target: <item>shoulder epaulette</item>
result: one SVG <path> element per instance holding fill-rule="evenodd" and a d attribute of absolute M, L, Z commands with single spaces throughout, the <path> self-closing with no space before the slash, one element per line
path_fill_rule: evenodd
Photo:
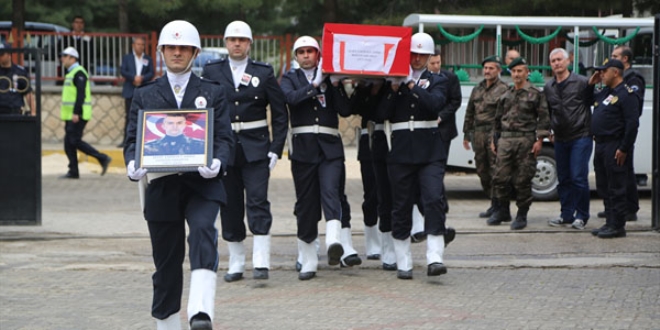
<path fill-rule="evenodd" d="M 200 77 L 201 82 L 204 83 L 210 83 L 218 85 L 221 85 L 218 81 L 209 79 L 208 78 Z"/>
<path fill-rule="evenodd" d="M 271 65 L 267 63 L 254 60 L 252 60 L 251 63 L 255 65 L 264 67 L 269 68 L 271 68 Z"/>
<path fill-rule="evenodd" d="M 222 59 L 218 59 L 212 60 L 205 64 L 205 66 L 209 65 L 208 66 L 221 64 L 227 61 L 227 59 L 226 58 Z"/>

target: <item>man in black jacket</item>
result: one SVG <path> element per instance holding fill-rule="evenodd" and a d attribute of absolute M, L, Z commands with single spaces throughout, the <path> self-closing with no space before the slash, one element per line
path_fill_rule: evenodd
<path fill-rule="evenodd" d="M 589 171 L 589 162 L 593 148 L 593 141 L 590 133 L 591 117 L 590 105 L 586 103 L 587 78 L 574 72 L 570 72 L 568 68 L 570 61 L 568 52 L 562 48 L 552 50 L 549 57 L 554 77 L 545 84 L 544 91 L 548 103 L 553 133 L 550 138 L 554 143 L 558 180 L 558 190 L 561 208 L 561 213 L 559 217 L 548 221 L 549 226 L 556 226 L 570 225 L 574 228 L 580 230 L 584 228 L 589 218 L 590 192 L 588 179 Z"/>

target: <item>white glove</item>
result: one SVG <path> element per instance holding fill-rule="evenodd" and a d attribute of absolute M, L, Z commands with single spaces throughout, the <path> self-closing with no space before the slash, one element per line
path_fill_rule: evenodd
<path fill-rule="evenodd" d="M 272 170 L 273 170 L 278 160 L 278 155 L 272 152 L 268 152 L 268 154 L 267 154 L 270 159 L 269 165 L 269 169 Z"/>
<path fill-rule="evenodd" d="M 136 161 L 132 160 L 128 163 L 127 168 L 127 175 L 131 180 L 138 181 L 142 178 L 147 174 L 147 169 L 141 168 L 140 168 L 136 170 L 135 167 L 135 162 Z"/>
<path fill-rule="evenodd" d="M 322 59 L 320 59 L 318 65 L 317 64 L 315 75 L 313 81 L 312 79 L 312 84 L 316 87 L 317 87 L 321 84 L 325 77 L 324 76 L 322 72 Z"/>
<path fill-rule="evenodd" d="M 217 176 L 219 172 L 221 163 L 219 159 L 214 158 L 210 167 L 206 166 L 200 167 L 198 167 L 198 171 L 200 175 L 204 178 L 209 179 L 213 178 Z"/>

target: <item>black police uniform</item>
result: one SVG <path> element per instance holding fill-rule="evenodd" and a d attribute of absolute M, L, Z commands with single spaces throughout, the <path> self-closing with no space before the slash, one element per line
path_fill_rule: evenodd
<path fill-rule="evenodd" d="M 298 227 L 297 238 L 309 244 L 318 237 L 318 222 L 321 218 L 322 209 L 326 220 L 343 220 L 341 196 L 341 180 L 344 169 L 344 151 L 341 138 L 338 133 L 338 114 L 346 118 L 351 112 L 349 101 L 343 88 L 333 86 L 328 77 L 316 89 L 307 79 L 302 69 L 295 69 L 286 73 L 281 80 L 281 87 L 289 107 L 292 136 L 289 155 L 297 200 L 295 206 Z M 310 131 L 297 134 L 297 130 Z"/>
<path fill-rule="evenodd" d="M 377 116 L 380 119 L 388 119 L 392 124 L 391 148 L 387 158 L 389 178 L 392 189 L 392 234 L 395 239 L 404 240 L 409 237 L 412 226 L 412 210 L 415 199 L 416 184 L 421 194 L 420 203 L 425 213 L 425 233 L 431 235 L 445 235 L 445 203 L 443 199 L 443 184 L 447 154 L 437 123 L 438 114 L 446 102 L 447 78 L 441 75 L 435 75 L 425 70 L 412 90 L 405 85 L 401 85 L 396 93 L 391 88 L 391 83 L 385 84 L 386 92 L 380 103 Z M 398 129 L 401 125 L 405 129 Z"/>
<path fill-rule="evenodd" d="M 364 222 L 365 225 L 370 227 L 376 225 L 378 221 L 378 199 L 376 181 L 374 170 L 369 131 L 369 125 L 373 125 L 374 114 L 378 99 L 375 95 L 371 95 L 372 86 L 358 86 L 351 98 L 351 102 L 352 114 L 361 115 L 361 129 L 359 137 L 357 158 L 360 163 L 360 168 L 363 187 L 363 198 L 362 207 Z"/>
<path fill-rule="evenodd" d="M 151 180 L 145 191 L 144 216 L 147 221 L 151 239 L 154 263 L 157 268 L 152 278 L 154 290 L 152 316 L 158 319 L 164 319 L 180 310 L 181 298 L 183 287 L 183 263 L 185 256 L 186 230 L 186 219 L 189 227 L 188 237 L 190 266 L 191 270 L 200 269 L 217 270 L 219 256 L 217 250 L 217 231 L 214 225 L 220 206 L 226 203 L 226 195 L 220 176 L 210 179 L 203 178 L 197 171 L 170 175 Z M 225 171 L 232 145 L 231 129 L 227 101 L 224 90 L 218 83 L 201 79 L 191 73 L 181 105 L 180 109 L 195 109 L 195 99 L 204 98 L 208 104 L 204 107 L 213 108 L 213 140 L 212 157 L 221 160 L 220 174 Z M 135 159 L 137 120 L 139 109 L 179 109 L 166 75 L 163 76 L 136 89 L 131 108 L 124 157 L 126 164 Z"/>
<path fill-rule="evenodd" d="M 639 117 L 641 117 L 644 103 L 645 87 L 645 78 L 635 70 L 630 68 L 624 71 L 624 83 L 634 91 L 635 95 L 637 95 L 639 100 Z M 639 209 L 639 199 L 637 187 L 637 181 L 633 163 L 631 165 L 628 172 L 628 180 L 626 189 L 627 193 L 627 216 L 634 216 Z M 628 152 L 627 157 L 632 158 L 630 162 L 634 162 L 634 145 Z"/>
<path fill-rule="evenodd" d="M 448 156 L 450 150 L 451 142 L 458 134 L 455 117 L 456 112 L 460 108 L 462 101 L 462 93 L 460 83 L 458 77 L 453 72 L 442 69 L 440 74 L 447 78 L 447 101 L 438 114 L 438 116 L 441 120 L 438 126 L 439 131 L 445 150 Z M 445 213 L 449 212 L 449 208 L 444 187 L 443 185 L 443 197 L 445 205 Z M 447 167 L 447 157 L 443 162 L 443 166 Z"/>
<path fill-rule="evenodd" d="M 630 88 L 623 82 L 614 88 L 606 87 L 592 98 L 594 106 L 591 124 L 591 131 L 595 139 L 594 168 L 596 175 L 596 183 L 598 194 L 603 198 L 606 216 L 606 226 L 615 229 L 622 229 L 625 225 L 625 216 L 627 212 L 626 201 L 628 177 L 628 172 L 632 164 L 631 154 L 627 154 L 625 161 L 621 166 L 617 165 L 614 157 L 617 150 L 627 153 L 632 150 L 637 135 L 639 122 L 639 99 Z M 593 95 L 594 85 L 587 89 L 588 95 Z"/>
<path fill-rule="evenodd" d="M 240 242 L 246 238 L 246 229 L 243 220 L 246 211 L 249 230 L 256 235 L 268 235 L 272 224 L 272 217 L 267 196 L 270 173 L 268 153 L 271 152 L 281 157 L 288 127 L 288 115 L 283 94 L 274 76 L 273 68 L 268 64 L 248 59 L 244 74 L 245 80 L 236 89 L 228 58 L 205 65 L 202 76 L 218 82 L 225 87 L 233 129 L 233 137 L 235 144 L 228 160 L 227 174 L 223 179 L 228 199 L 227 206 L 221 209 L 222 236 L 225 241 Z M 242 129 L 242 124 L 267 120 L 267 108 L 270 104 L 273 137 L 271 142 L 268 125 L 250 129 Z"/>
<path fill-rule="evenodd" d="M 30 84 L 30 77 L 25 69 L 21 66 L 12 63 L 9 68 L 0 67 L 0 115 L 14 114 L 19 116 L 21 113 L 21 109 L 24 105 L 24 97 L 32 91 Z"/>

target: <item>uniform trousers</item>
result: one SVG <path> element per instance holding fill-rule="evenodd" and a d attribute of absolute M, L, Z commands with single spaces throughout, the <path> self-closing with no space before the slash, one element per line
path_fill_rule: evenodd
<path fill-rule="evenodd" d="M 594 169 L 596 176 L 596 185 L 598 194 L 603 200 L 606 216 L 606 225 L 612 228 L 619 229 L 625 227 L 625 216 L 628 212 L 626 201 L 628 179 L 629 177 L 628 173 L 629 169 L 632 165 L 632 158 L 627 155 L 623 165 L 617 165 L 614 157 L 619 144 L 619 140 L 613 140 L 606 142 L 596 142 L 594 157 Z"/>
<path fill-rule="evenodd" d="M 638 212 L 639 208 L 639 199 L 636 176 L 634 168 L 634 146 L 627 152 L 627 158 L 631 158 L 631 164 L 629 168 L 628 174 L 627 191 L 626 195 L 627 197 L 627 214 L 634 214 Z"/>
<path fill-rule="evenodd" d="M 82 140 L 83 132 L 88 121 L 80 119 L 76 124 L 72 120 L 65 121 L 65 126 L 64 149 L 69 162 L 69 174 L 79 175 L 77 152 L 79 150 L 86 154 L 95 158 L 100 162 L 105 159 L 106 156 L 102 154 L 92 146 Z"/>
<path fill-rule="evenodd" d="M 241 143 L 236 143 L 235 159 L 233 166 L 227 166 L 227 174 L 223 178 L 223 182 L 227 195 L 227 205 L 221 209 L 222 238 L 230 242 L 242 242 L 246 237 L 246 229 L 244 219 L 246 212 L 248 226 L 253 235 L 268 235 L 272 224 L 272 215 L 270 209 L 270 203 L 267 197 L 270 174 L 269 166 L 269 158 L 253 162 L 247 162 Z"/>
<path fill-rule="evenodd" d="M 378 217 L 380 218 L 379 229 L 382 232 L 391 232 L 392 228 L 391 226 L 392 208 L 392 195 L 387 167 L 387 163 L 384 161 L 374 160 L 372 163 L 378 202 Z"/>
<path fill-rule="evenodd" d="M 395 239 L 404 240 L 409 237 L 412 226 L 412 213 L 417 188 L 420 193 L 420 204 L 424 210 L 425 232 L 430 235 L 445 235 L 445 211 L 443 185 L 445 168 L 440 160 L 426 164 L 410 164 L 388 163 L 388 170 L 391 187 L 397 187 L 392 192 L 392 235 Z"/>
<path fill-rule="evenodd" d="M 183 287 L 183 265 L 185 254 L 186 232 L 186 220 L 189 228 L 188 242 L 190 266 L 191 270 L 206 269 L 216 272 L 218 265 L 217 239 L 218 235 L 215 225 L 220 206 L 218 202 L 209 200 L 197 194 L 189 184 L 185 183 L 179 175 L 171 175 L 151 181 L 147 188 L 145 202 L 145 217 L 147 221 L 152 247 L 152 253 L 156 270 L 152 277 L 154 292 L 152 306 L 152 316 L 158 319 L 164 319 L 180 310 Z"/>
<path fill-rule="evenodd" d="M 532 136 L 524 136 L 522 137 L 504 137 L 500 138 L 497 146 L 497 154 L 496 169 L 494 173 L 492 184 L 493 188 L 493 196 L 499 200 L 508 202 L 511 195 L 511 185 L 516 190 L 516 203 L 519 210 L 528 210 L 532 203 L 533 197 L 531 187 L 531 181 L 536 172 L 536 159 L 531 151 L 536 138 Z"/>
<path fill-rule="evenodd" d="M 348 203 L 348 199 L 345 193 L 346 174 L 346 170 L 345 163 L 342 163 L 342 174 L 340 180 L 340 191 L 341 213 L 341 228 L 351 228 L 351 223 L 350 225 L 351 217 L 350 204 Z"/>
<path fill-rule="evenodd" d="M 491 135 L 490 131 L 487 132 L 478 130 L 474 132 L 474 136 L 472 142 L 472 148 L 475 154 L 474 156 L 476 168 L 476 171 L 480 179 L 480 182 L 483 190 L 489 198 L 493 198 L 492 187 L 492 177 L 495 170 L 496 156 L 490 149 Z"/>
<path fill-rule="evenodd" d="M 361 160 L 360 165 L 361 175 L 363 187 L 363 199 L 362 208 L 365 226 L 369 226 L 370 227 L 376 225 L 378 220 L 378 201 L 376 181 L 376 177 L 374 171 L 374 166 L 372 160 Z"/>
<path fill-rule="evenodd" d="M 292 173 L 296 194 L 295 214 L 297 219 L 297 237 L 301 240 L 307 243 L 313 242 L 318 237 L 318 223 L 321 219 L 321 213 L 323 210 L 326 220 L 342 220 L 342 209 L 340 185 L 343 171 L 344 171 L 344 162 L 342 158 L 338 158 L 330 160 L 324 159 L 317 163 L 308 163 L 292 160 L 291 165 Z"/>

